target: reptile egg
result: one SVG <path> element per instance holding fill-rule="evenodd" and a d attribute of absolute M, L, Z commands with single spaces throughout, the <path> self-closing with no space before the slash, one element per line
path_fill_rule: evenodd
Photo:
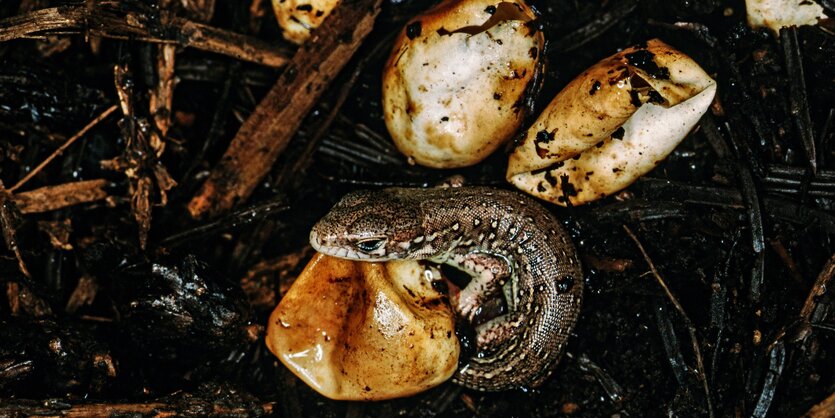
<path fill-rule="evenodd" d="M 408 22 L 396 41 L 383 75 L 383 104 L 386 125 L 398 149 L 419 164 L 436 168 L 450 168 L 468 166 L 480 162 L 505 142 L 519 129 L 524 117 L 524 100 L 539 68 L 539 54 L 543 47 L 544 36 L 529 24 L 536 16 L 522 0 L 501 1 L 489 0 L 447 0 L 432 9 Z"/>
<path fill-rule="evenodd" d="M 748 25 L 754 28 L 766 28 L 779 37 L 780 28 L 784 27 L 793 26 L 816 25 L 819 20 L 827 18 L 823 8 L 815 2 L 810 0 L 745 0 Z"/>
<path fill-rule="evenodd" d="M 339 0 L 271 0 L 276 17 L 286 39 L 297 44 L 302 44 L 308 39 L 312 31 L 317 28 L 336 6 Z"/>
<path fill-rule="evenodd" d="M 661 162 L 688 134 L 711 104 L 716 91 L 716 82 L 691 58 L 659 40 L 650 40 L 644 45 L 628 48 L 595 64 L 569 83 L 553 100 L 527 131 L 522 142 L 511 154 L 506 177 L 516 187 L 536 197 L 562 205 L 586 203 L 622 190 Z"/>
<path fill-rule="evenodd" d="M 385 263 L 371 263 L 340 259 L 318 253 L 306 267 L 271 315 L 267 329 L 266 344 L 285 366 L 311 387 L 326 397 L 339 400 L 378 400 L 409 396 L 444 382 L 456 371 L 460 345 L 454 331 L 454 316 L 444 297 L 432 288 L 432 279 L 440 279 L 440 272 L 413 261 L 393 261 Z"/>

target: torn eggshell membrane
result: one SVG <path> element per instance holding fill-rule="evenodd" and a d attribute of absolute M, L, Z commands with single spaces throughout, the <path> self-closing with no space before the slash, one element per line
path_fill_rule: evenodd
<path fill-rule="evenodd" d="M 659 40 L 650 40 L 645 45 L 629 48 L 597 63 L 572 81 L 559 93 L 527 131 L 523 141 L 511 154 L 507 174 L 508 181 L 529 194 L 560 205 L 580 205 L 620 191 L 660 163 L 685 137 L 708 108 L 716 92 L 716 83 L 692 59 Z"/>
<path fill-rule="evenodd" d="M 512 136 L 520 126 L 524 117 L 524 101 L 528 87 L 537 71 L 544 38 L 530 23 L 536 16 L 523 1 L 470 0 L 456 1 L 447 0 L 407 24 L 396 41 L 383 75 L 383 103 L 386 125 L 398 149 L 417 164 L 437 168 L 452 168 L 473 165 L 484 159 Z"/>
<path fill-rule="evenodd" d="M 371 263 L 348 260 L 317 254 L 307 266 L 271 315 L 267 329 L 266 345 L 291 371 L 322 395 L 336 400 L 381 400 L 412 395 L 444 382 L 456 371 L 460 344 L 454 332 L 454 316 L 444 296 L 433 289 L 432 281 L 441 279 L 439 271 L 414 261 L 395 261 L 384 263 Z"/>
<path fill-rule="evenodd" d="M 272 0 L 273 9 L 279 24 L 283 31 L 283 35 L 287 40 L 297 44 L 302 44 L 309 38 L 312 31 L 317 28 L 338 4 L 339 0 Z"/>

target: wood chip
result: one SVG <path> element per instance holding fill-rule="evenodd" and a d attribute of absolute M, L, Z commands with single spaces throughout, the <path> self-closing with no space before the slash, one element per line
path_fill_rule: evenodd
<path fill-rule="evenodd" d="M 103 179 L 95 179 L 39 188 L 34 190 L 15 194 L 12 199 L 22 214 L 47 212 L 84 203 L 89 203 L 107 198 L 108 194 L 105 189 L 109 182 Z"/>

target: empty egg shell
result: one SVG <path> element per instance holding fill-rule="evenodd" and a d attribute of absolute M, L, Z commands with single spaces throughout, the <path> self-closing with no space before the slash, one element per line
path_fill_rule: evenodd
<path fill-rule="evenodd" d="M 754 28 L 767 28 L 777 35 L 782 27 L 795 26 L 813 25 L 817 24 L 818 20 L 827 18 L 823 8 L 815 2 L 810 0 L 745 0 L 748 25 Z"/>
<path fill-rule="evenodd" d="M 266 344 L 285 366 L 314 389 L 326 397 L 339 400 L 378 400 L 409 396 L 446 381 L 456 371 L 460 345 L 454 332 L 454 316 L 445 298 L 433 289 L 431 281 L 441 277 L 439 271 L 412 261 L 369 263 L 340 259 L 318 253 L 310 262 L 271 315 L 267 329 Z"/>
<path fill-rule="evenodd" d="M 383 103 L 386 125 L 398 149 L 419 164 L 436 168 L 464 167 L 478 163 L 494 151 L 517 131 L 524 118 L 523 100 L 538 68 L 539 55 L 544 43 L 543 35 L 527 24 L 534 19 L 533 11 L 521 0 L 504 1 L 478 0 L 451 1 L 447 0 L 424 14 L 411 20 L 399 36 L 385 68 L 383 79 Z"/>
<path fill-rule="evenodd" d="M 658 40 L 649 40 L 646 45 L 629 48 L 597 63 L 572 81 L 558 94 L 528 130 L 523 141 L 511 154 L 506 179 L 523 191 L 545 200 L 562 205 L 586 203 L 621 190 L 652 169 L 672 151 L 698 122 L 711 103 L 716 91 L 716 83 L 689 57 Z"/>
<path fill-rule="evenodd" d="M 338 0 L 272 0 L 273 9 L 284 36 L 287 40 L 297 44 L 301 44 L 308 39 L 312 31 L 317 28 L 338 4 Z"/>

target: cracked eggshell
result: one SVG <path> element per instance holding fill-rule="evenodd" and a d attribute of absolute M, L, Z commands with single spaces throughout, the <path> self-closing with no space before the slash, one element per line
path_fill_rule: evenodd
<path fill-rule="evenodd" d="M 453 1 L 448 0 L 408 22 L 397 39 L 383 75 L 383 104 L 386 124 L 397 148 L 417 164 L 437 168 L 449 168 L 469 166 L 480 162 L 510 138 L 519 129 L 524 117 L 524 100 L 529 84 L 533 82 L 544 41 L 543 34 L 527 25 L 536 16 L 522 0 L 506 1 L 475 0 Z"/>
<path fill-rule="evenodd" d="M 527 131 L 523 141 L 511 154 L 506 179 L 525 192 L 545 200 L 567 206 L 566 196 L 573 206 L 586 203 L 622 190 L 658 164 L 682 141 L 708 108 L 716 92 L 716 82 L 689 57 L 659 40 L 654 39 L 641 46 L 629 48 L 597 63 L 569 83 L 553 100 Z"/>
<path fill-rule="evenodd" d="M 454 316 L 445 297 L 434 290 L 430 282 L 441 278 L 440 272 L 414 261 L 371 263 L 340 259 L 318 253 L 306 267 L 271 315 L 267 329 L 266 344 L 285 366 L 311 387 L 326 397 L 339 400 L 380 400 L 412 395 L 444 382 L 456 371 L 459 353 L 459 343 L 454 331 Z"/>
<path fill-rule="evenodd" d="M 309 37 L 312 31 L 317 28 L 338 4 L 339 0 L 272 0 L 273 9 L 279 24 L 283 31 L 283 36 L 289 41 L 298 44 L 304 43 Z"/>
<path fill-rule="evenodd" d="M 823 19 L 827 18 L 823 8 L 815 2 L 810 0 L 745 0 L 746 8 L 747 20 L 750 27 L 755 28 L 767 28 L 772 31 L 775 35 L 779 36 L 779 32 L 782 27 L 812 25 L 816 25 L 819 19 Z"/>

